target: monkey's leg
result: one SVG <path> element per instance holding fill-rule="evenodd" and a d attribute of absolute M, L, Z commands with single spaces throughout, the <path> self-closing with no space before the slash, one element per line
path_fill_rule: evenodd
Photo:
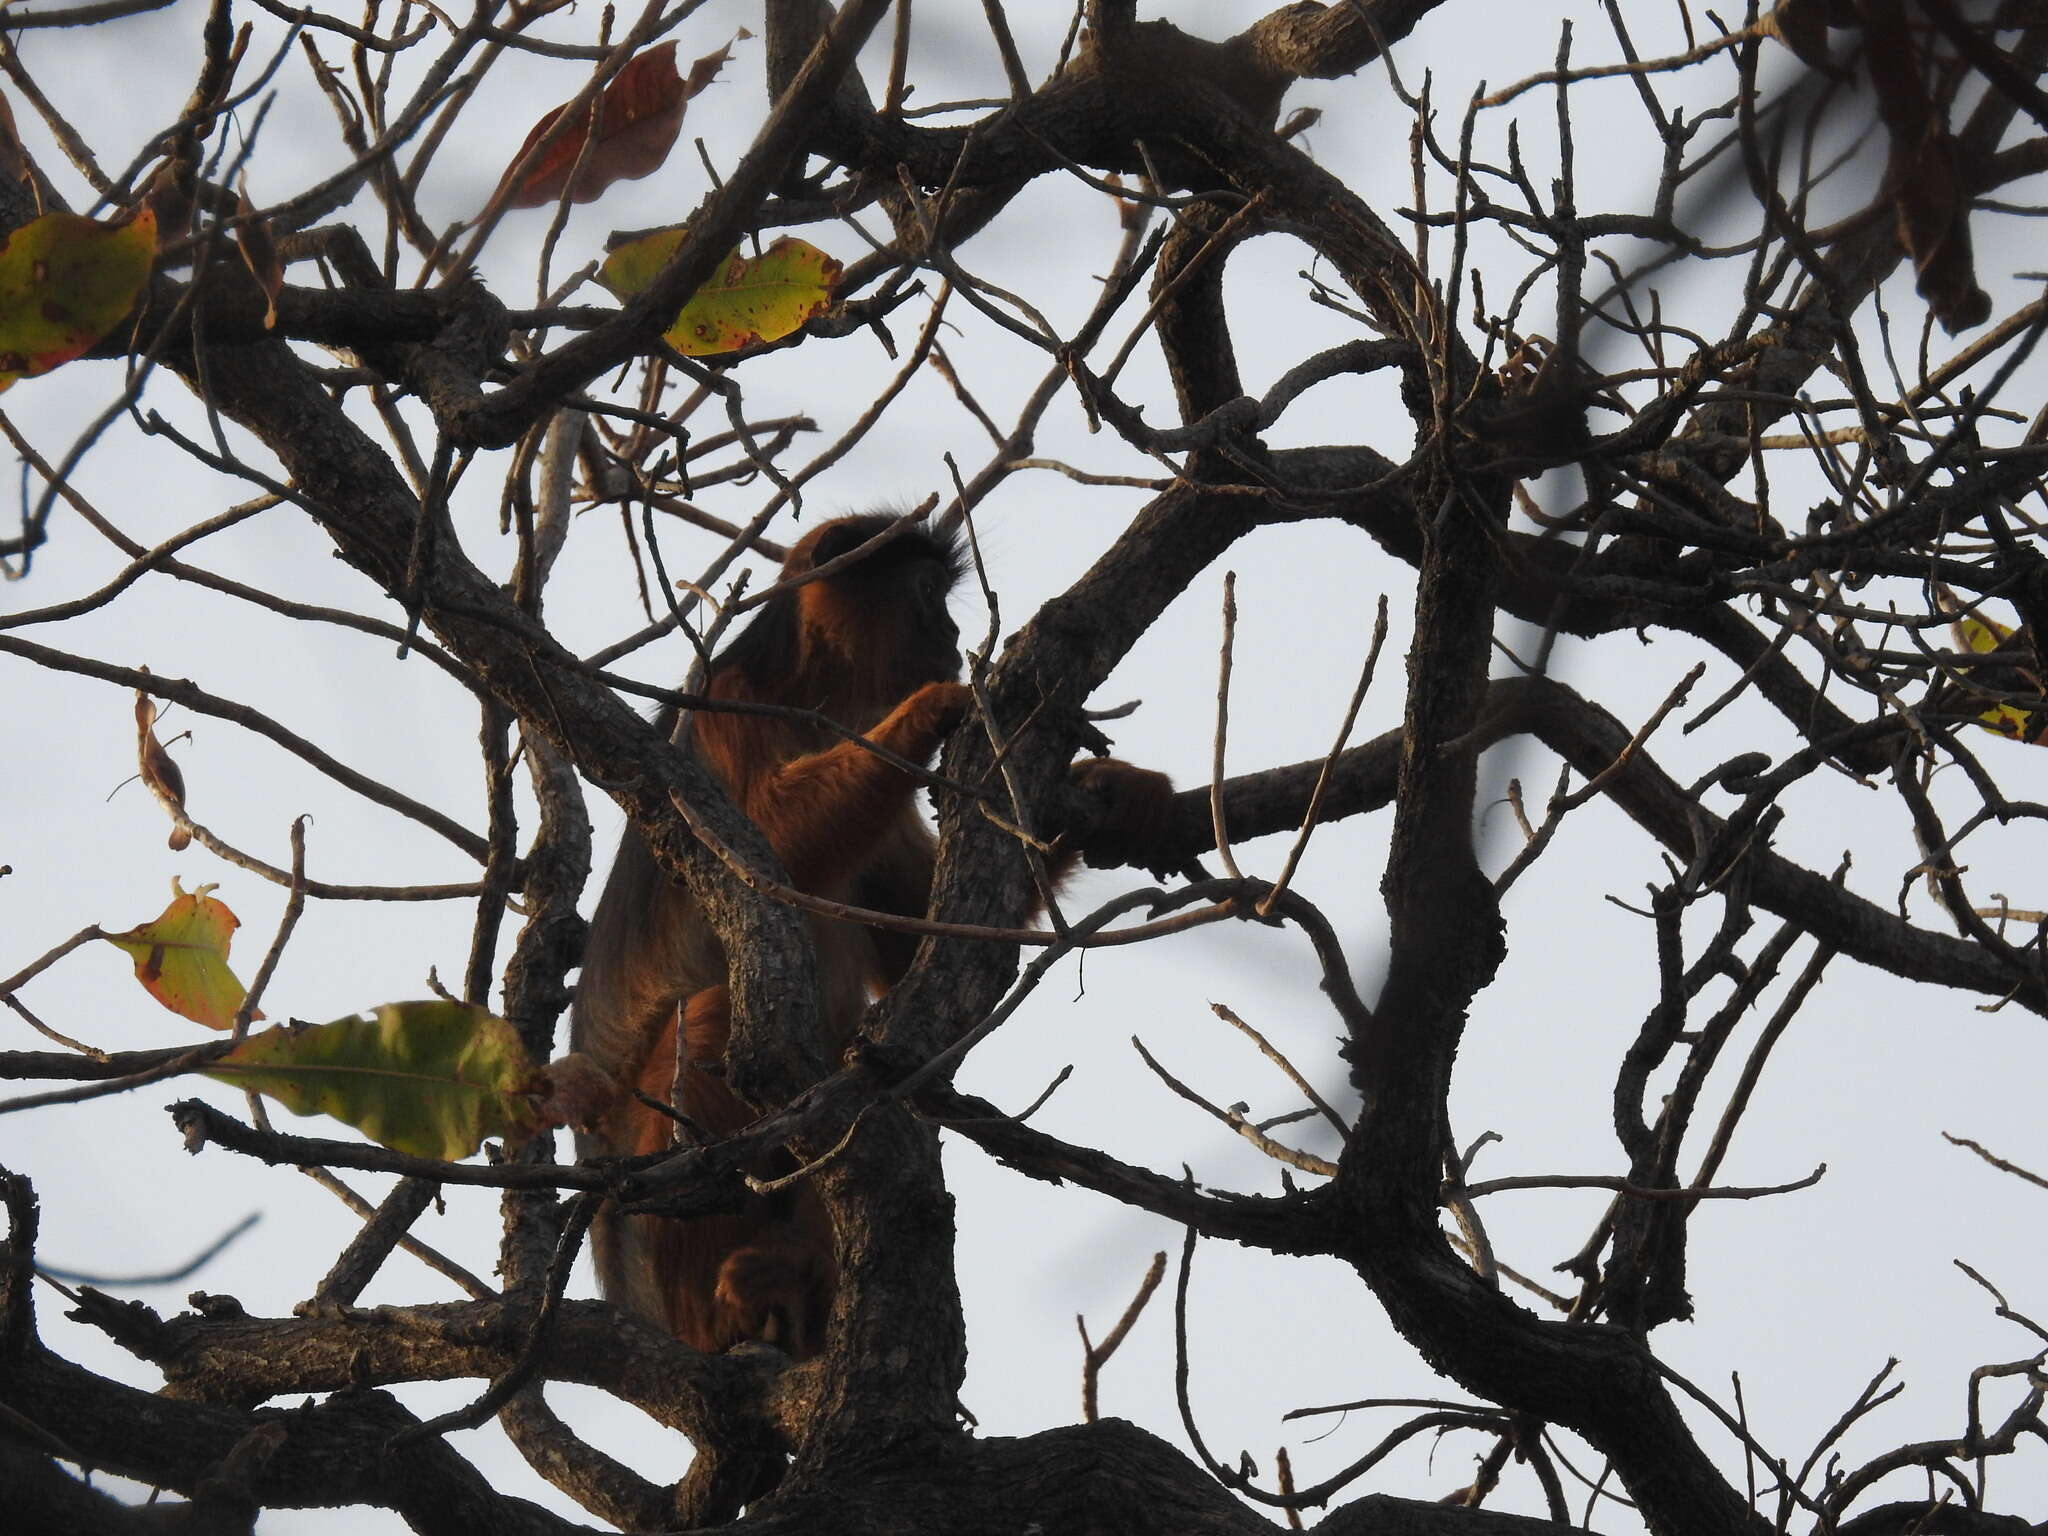
<path fill-rule="evenodd" d="M 721 1267 L 715 1292 L 719 1329 L 733 1337 L 775 1345 L 796 1360 L 808 1359 L 821 1351 L 837 1276 L 829 1245 L 792 1222 L 788 1239 L 757 1244 L 728 1253 Z"/>
<path fill-rule="evenodd" d="M 625 1216 L 614 1236 L 606 1292 L 660 1321 L 677 1339 L 708 1353 L 748 1340 L 773 1344 L 800 1360 L 821 1349 L 836 1275 L 828 1220 L 813 1193 L 801 1186 L 770 1196 L 748 1196 L 739 1212 L 682 1219 L 653 1216 Z M 714 986 L 692 994 L 681 1007 L 682 1055 L 679 1081 L 674 1031 L 667 1032 L 642 1067 L 637 1086 L 648 1097 L 670 1101 L 701 1132 L 715 1139 L 732 1135 L 753 1122 L 756 1114 L 726 1085 L 721 1068 L 730 1033 L 728 989 Z M 660 1153 L 672 1146 L 675 1122 L 637 1102 L 626 1106 L 631 1152 Z M 762 1177 L 789 1171 L 786 1160 L 754 1169 Z"/>
<path fill-rule="evenodd" d="M 1092 806 L 1091 822 L 1079 836 L 1063 836 L 1055 862 L 1055 876 L 1063 877 L 1080 857 L 1099 867 L 1130 865 L 1157 868 L 1174 826 L 1175 794 L 1169 777 L 1114 758 L 1083 758 L 1070 765 L 1070 780 Z"/>
<path fill-rule="evenodd" d="M 720 1264 L 728 1253 L 751 1238 L 737 1217 L 708 1217 L 685 1221 L 654 1215 L 610 1213 L 609 1208 L 594 1232 L 595 1255 L 604 1292 L 611 1299 L 660 1323 L 685 1344 L 713 1353 L 735 1341 L 719 1325 L 714 1294 Z M 696 992 L 671 1009 L 654 1045 L 640 1062 L 631 1085 L 647 1098 L 672 1104 L 705 1134 L 714 1137 L 730 1134 L 752 1118 L 723 1085 L 697 1068 L 695 1062 L 721 1062 L 729 1030 L 726 989 L 716 986 Z M 678 1127 L 673 1119 L 629 1097 L 606 1119 L 605 1136 L 614 1155 L 642 1156 L 665 1153 L 674 1148 Z M 678 1084 L 678 1022 L 684 1043 L 682 1079 Z"/>

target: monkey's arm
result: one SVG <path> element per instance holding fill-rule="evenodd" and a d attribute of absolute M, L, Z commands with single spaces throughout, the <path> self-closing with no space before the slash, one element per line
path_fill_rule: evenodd
<path fill-rule="evenodd" d="M 792 760 L 752 783 L 744 808 L 768 838 L 799 889 L 811 891 L 862 869 L 872 852 L 903 816 L 916 785 L 910 776 L 856 742 L 842 742 L 832 748 Z M 971 708 L 971 690 L 959 683 L 927 683 L 899 703 L 865 738 L 910 761 L 928 761 L 943 737 Z"/>
<path fill-rule="evenodd" d="M 1153 850 L 1163 847 L 1172 823 L 1175 790 L 1167 776 L 1114 759 L 1082 759 L 1071 766 L 1072 785 L 1083 803 L 1085 826 L 1069 828 L 1055 841 L 1048 865 L 1054 883 L 1064 881 L 1083 858 L 1102 868 L 1146 863 Z M 850 897 L 857 905 L 909 917 L 923 917 L 929 911 L 936 853 L 936 840 L 920 821 L 902 818 L 863 868 Z M 920 941 L 917 935 L 881 929 L 869 930 L 876 966 L 869 983 L 879 992 L 894 986 L 908 970 Z M 1036 902 L 1026 919 L 1040 915 Z"/>
<path fill-rule="evenodd" d="M 726 966 L 721 950 L 691 898 L 657 863 L 642 837 L 628 829 L 592 921 L 572 1024 L 572 1049 L 585 1052 L 622 1084 L 634 1080 L 683 1000 L 724 983 Z M 705 731 L 699 740 L 727 785 L 743 785 L 742 807 L 764 831 L 797 886 L 809 890 L 856 877 L 879 844 L 906 819 L 915 782 L 910 776 L 853 741 L 766 770 L 747 772 L 742 744 L 749 738 Z M 925 761 L 971 705 L 971 690 L 954 683 L 929 683 L 909 694 L 868 735 L 868 739 L 907 760 Z"/>

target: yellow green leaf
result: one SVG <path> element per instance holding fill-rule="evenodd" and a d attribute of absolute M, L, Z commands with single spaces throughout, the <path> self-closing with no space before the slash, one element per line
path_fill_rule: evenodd
<path fill-rule="evenodd" d="M 1966 646 L 1975 653 L 1988 654 L 2001 650 L 2016 632 L 2007 627 L 1973 614 L 1963 614 L 1956 619 L 1954 627 Z"/>
<path fill-rule="evenodd" d="M 537 1072 L 512 1026 L 483 1010 L 452 1002 L 429 1000 L 379 1006 L 369 1018 L 353 1016 L 318 1025 L 277 1027 L 252 1036 L 208 1070 L 211 1077 L 268 1095 L 298 1115 L 325 1114 L 357 1128 L 373 1141 L 402 1153 L 451 1161 L 472 1155 L 486 1138 L 529 1135 L 540 1123 L 530 1095 L 536 1084 Z"/>
<path fill-rule="evenodd" d="M 126 316 L 149 272 L 155 249 L 157 219 L 147 208 L 124 223 L 109 225 L 63 211 L 45 214 L 16 230 L 0 247 L 0 391 L 20 377 L 42 374 L 84 353 Z"/>
<path fill-rule="evenodd" d="M 1987 729 L 2019 741 L 2032 742 L 2034 738 L 2030 712 L 2009 704 L 2000 703 L 1981 713 L 1977 720 Z"/>
<path fill-rule="evenodd" d="M 842 265 L 822 250 L 799 239 L 784 236 L 757 258 L 747 258 L 736 249 L 685 305 L 663 338 L 681 354 L 696 356 L 720 354 L 788 336 L 829 305 Z M 657 231 L 615 248 L 602 266 L 597 279 L 615 295 L 628 299 L 648 286 L 680 245 L 686 230 L 678 227 Z"/>
<path fill-rule="evenodd" d="M 1959 639 L 1973 653 L 1987 655 L 2006 649 L 2014 640 L 2018 631 L 1975 614 L 1964 613 L 1956 616 L 1952 626 Z M 1981 712 L 1977 720 L 1988 730 L 2024 742 L 2035 742 L 2037 733 L 2031 722 L 2031 712 L 2002 701 Z"/>
<path fill-rule="evenodd" d="M 107 940 L 132 955 L 137 979 L 165 1008 L 212 1029 L 229 1028 L 246 991 L 227 965 L 227 955 L 239 921 L 229 908 L 209 895 L 216 887 L 209 883 L 188 894 L 173 877 L 174 899 L 156 919 L 124 933 L 106 935 Z"/>

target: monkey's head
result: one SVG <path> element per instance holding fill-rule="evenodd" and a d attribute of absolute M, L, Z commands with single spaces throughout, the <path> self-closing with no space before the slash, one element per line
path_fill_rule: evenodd
<path fill-rule="evenodd" d="M 744 671 L 754 695 L 809 707 L 836 706 L 850 716 L 884 712 L 922 683 L 955 680 L 960 674 L 959 631 L 947 608 L 964 563 L 959 543 L 884 512 L 839 518 L 811 530 L 794 545 L 781 572 L 783 579 L 801 576 L 855 552 L 878 537 L 896 531 L 851 564 L 770 601 L 727 650 L 718 668 Z"/>

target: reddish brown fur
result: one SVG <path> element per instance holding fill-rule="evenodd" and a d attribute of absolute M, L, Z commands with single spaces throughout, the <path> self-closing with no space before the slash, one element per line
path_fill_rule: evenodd
<path fill-rule="evenodd" d="M 952 548 L 911 529 L 851 568 L 773 600 L 717 661 L 708 689 L 716 697 L 816 709 L 909 761 L 926 761 L 972 701 L 958 682 L 957 633 L 944 607 L 958 564 Z M 714 1139 L 740 1131 L 756 1117 L 721 1075 L 730 1027 L 723 957 L 706 921 L 629 828 L 592 924 L 572 1027 L 572 1044 L 621 1081 L 676 1105 Z M 809 724 L 766 716 L 700 711 L 693 718 L 691 745 L 765 834 L 797 888 L 891 913 L 922 916 L 929 902 L 935 843 L 914 810 L 915 780 L 862 747 Z M 757 1339 L 804 1358 L 822 1349 L 836 1278 L 830 1221 L 806 1181 L 725 1214 L 681 1220 L 603 1213 L 592 1237 L 604 1292 L 706 1352 Z M 826 1054 L 836 1060 L 868 1000 L 900 980 L 915 943 L 846 923 L 813 919 Z M 620 1099 L 578 1143 L 582 1155 L 633 1155 L 667 1150 L 673 1123 L 630 1099 Z M 1130 816 L 1156 819 L 1172 790 L 1160 776 L 1111 761 L 1077 765 L 1077 778 Z M 784 575 L 801 574 L 887 528 L 890 519 L 871 515 L 822 525 L 795 546 Z M 764 1178 L 792 1167 L 785 1156 L 753 1171 Z M 679 1069 L 675 1044 L 679 1019 L 685 1048 Z"/>
<path fill-rule="evenodd" d="M 707 688 L 714 697 L 813 708 L 910 761 L 924 761 L 971 704 L 970 692 L 957 682 L 957 633 L 944 607 L 955 569 L 951 548 L 914 529 L 842 573 L 773 599 L 719 659 Z M 707 925 L 683 890 L 660 873 L 638 834 L 628 833 L 592 924 L 571 1041 L 621 1081 L 672 1103 L 713 1138 L 734 1134 L 756 1117 L 721 1076 L 729 1029 L 723 957 Z M 794 884 L 811 893 L 919 914 L 928 900 L 933 842 L 914 811 L 915 780 L 871 752 L 804 721 L 700 710 L 693 718 L 691 745 L 767 837 Z M 800 1184 L 726 1215 L 680 1220 L 605 1214 L 593 1240 L 606 1294 L 660 1321 L 689 1345 L 711 1352 L 748 1338 L 775 1343 L 801 1359 L 820 1348 L 835 1277 L 829 1224 L 808 1185 Z M 863 928 L 814 922 L 827 1056 L 842 1050 L 868 997 L 896 981 L 908 950 L 877 947 Z M 620 1100 L 578 1144 L 587 1156 L 666 1151 L 673 1123 L 631 1100 Z M 797 576 L 888 527 L 886 516 L 826 523 L 795 546 L 783 574 Z M 679 1082 L 675 1037 L 679 1017 L 685 1042 Z M 754 1171 L 764 1177 L 788 1171 L 781 1158 Z"/>

